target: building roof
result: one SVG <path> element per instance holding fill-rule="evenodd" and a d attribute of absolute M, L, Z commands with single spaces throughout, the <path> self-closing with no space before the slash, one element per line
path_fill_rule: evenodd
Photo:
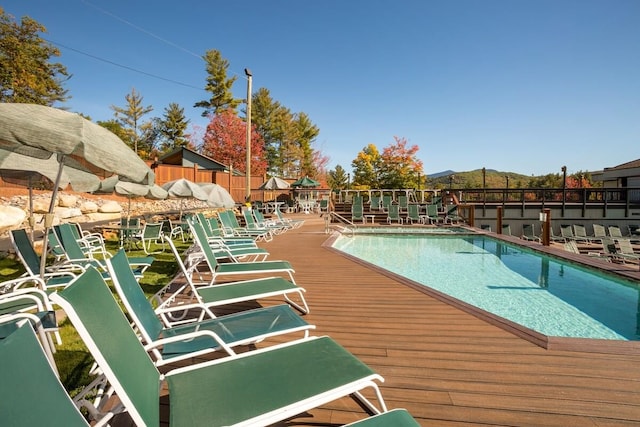
<path fill-rule="evenodd" d="M 184 147 L 181 147 L 160 157 L 159 162 L 163 164 L 174 165 L 186 167 L 192 167 L 197 164 L 198 169 L 228 172 L 229 168 L 228 166 L 211 158 Z M 243 175 L 243 174 L 235 170 L 233 170 L 234 175 Z"/>

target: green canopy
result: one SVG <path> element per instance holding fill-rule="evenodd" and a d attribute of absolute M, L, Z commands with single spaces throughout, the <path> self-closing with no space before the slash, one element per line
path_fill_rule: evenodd
<path fill-rule="evenodd" d="M 304 177 L 299 179 L 292 183 L 291 186 L 294 187 L 314 188 L 320 186 L 320 183 L 317 181 L 306 176 Z"/>

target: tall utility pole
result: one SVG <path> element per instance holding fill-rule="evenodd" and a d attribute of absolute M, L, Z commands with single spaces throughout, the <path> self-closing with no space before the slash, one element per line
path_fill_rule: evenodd
<path fill-rule="evenodd" d="M 245 201 L 249 202 L 251 198 L 251 133 L 252 135 L 251 127 L 251 109 L 252 87 L 252 72 L 246 67 L 244 71 L 247 78 L 247 86 L 246 131 L 246 174 L 245 197 Z"/>

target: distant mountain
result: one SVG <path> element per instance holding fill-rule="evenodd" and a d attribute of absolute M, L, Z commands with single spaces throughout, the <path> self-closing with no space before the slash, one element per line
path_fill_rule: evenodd
<path fill-rule="evenodd" d="M 441 172 L 429 174 L 427 175 L 429 179 L 437 179 L 439 178 L 448 176 L 452 174 L 453 174 L 457 173 L 451 170 L 447 170 Z"/>
<path fill-rule="evenodd" d="M 466 173 L 464 172 L 457 172 L 450 170 L 440 172 L 427 174 L 428 178 L 431 179 L 436 179 L 458 173 Z M 486 169 L 486 173 L 493 172 L 498 172 L 497 170 L 491 169 Z"/>

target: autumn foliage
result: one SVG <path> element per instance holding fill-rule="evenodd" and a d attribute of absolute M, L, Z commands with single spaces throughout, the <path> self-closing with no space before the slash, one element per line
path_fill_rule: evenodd
<path fill-rule="evenodd" d="M 241 119 L 231 109 L 212 116 L 211 120 L 207 127 L 203 140 L 202 154 L 232 166 L 233 168 L 242 172 L 246 172 L 246 122 Z M 267 169 L 267 162 L 265 158 L 263 138 L 252 128 L 251 145 L 251 175 L 261 175 L 265 173 Z"/>

